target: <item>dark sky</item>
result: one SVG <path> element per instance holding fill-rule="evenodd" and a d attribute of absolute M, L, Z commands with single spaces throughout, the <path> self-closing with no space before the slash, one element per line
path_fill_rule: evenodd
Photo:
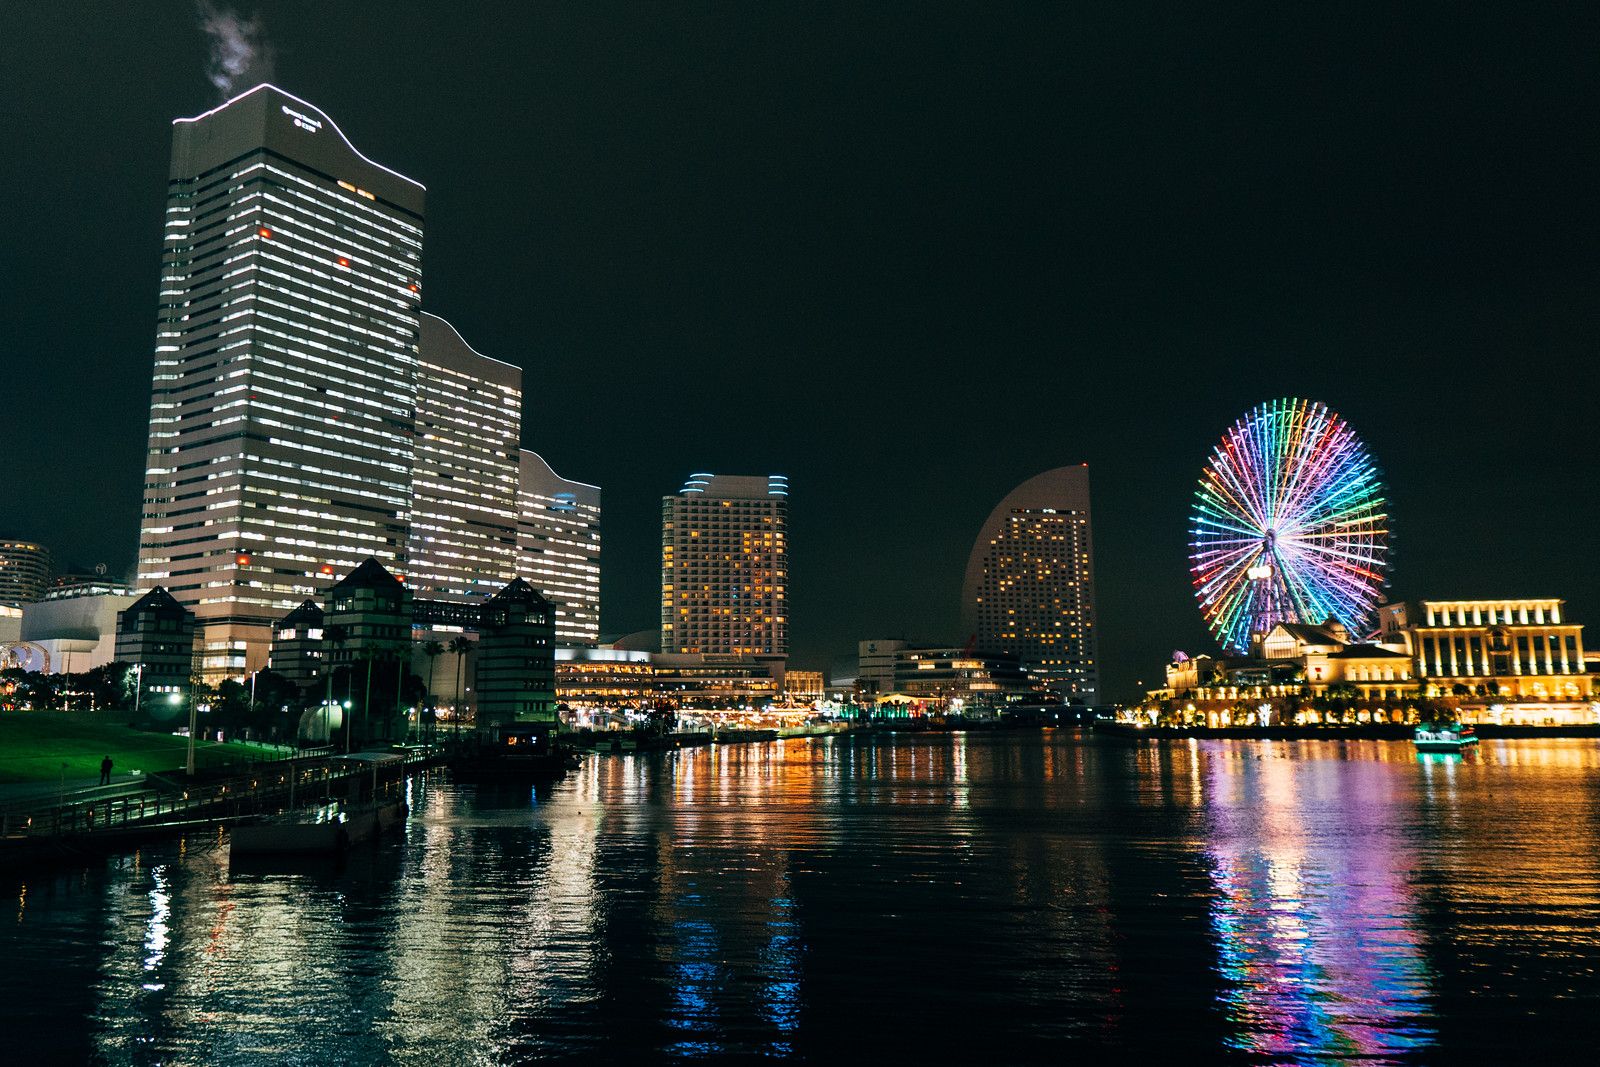
<path fill-rule="evenodd" d="M 961 572 L 982 519 L 1011 487 L 1055 465 L 1091 464 L 1105 690 L 1120 699 L 1157 675 L 1171 650 L 1209 647 L 1188 583 L 1186 515 L 1201 465 L 1220 434 L 1252 405 L 1282 395 L 1321 399 L 1350 420 L 1387 473 L 1394 519 L 1394 597 L 1557 596 L 1600 642 L 1596 460 L 1600 324 L 1600 5 L 1179 3 L 693 2 L 283 3 L 248 5 L 274 50 L 275 84 L 320 106 L 364 154 L 427 184 L 427 309 L 453 322 L 476 349 L 525 367 L 525 446 L 605 492 L 604 629 L 656 626 L 660 499 L 692 472 L 787 475 L 791 482 L 791 666 L 819 667 L 870 636 L 956 643 Z M 171 120 L 217 103 L 194 4 L 80 5 L 38 1 L 0 7 L 1 191 L 0 382 L 0 534 L 40 539 L 74 562 L 134 562 Z"/>

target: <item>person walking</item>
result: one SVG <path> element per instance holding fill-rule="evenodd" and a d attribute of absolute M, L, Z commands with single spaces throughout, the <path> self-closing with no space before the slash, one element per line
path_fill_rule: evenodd
<path fill-rule="evenodd" d="M 113 761 L 109 755 L 102 760 L 101 767 L 100 785 L 105 785 L 111 784 L 111 778 L 113 766 Z"/>

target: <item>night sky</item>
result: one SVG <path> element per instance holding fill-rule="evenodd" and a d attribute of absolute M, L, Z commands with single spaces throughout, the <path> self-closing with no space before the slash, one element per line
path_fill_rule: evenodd
<path fill-rule="evenodd" d="M 1296 395 L 1323 401 L 1347 418 L 1383 467 L 1393 500 L 1392 594 L 1399 598 L 1556 596 L 1600 643 L 1596 464 L 1600 323 L 1600 6 L 1484 4 L 1046 3 L 828 2 L 353 4 L 308 0 L 239 7 L 272 47 L 273 83 L 323 109 L 364 154 L 428 185 L 424 309 L 448 318 L 477 350 L 525 367 L 524 446 L 604 492 L 603 621 L 606 632 L 658 626 L 659 499 L 696 471 L 790 477 L 792 667 L 821 668 L 865 637 L 960 643 L 957 597 L 973 536 L 1003 494 L 1046 468 L 1090 463 L 1105 694 L 1119 700 L 1157 679 L 1171 651 L 1211 648 L 1188 583 L 1187 510 L 1206 455 L 1232 421 L 1263 400 Z M 68 561 L 127 569 L 135 560 L 171 121 L 217 104 L 199 10 L 188 0 L 95 6 L 34 1 L 0 7 L 2 119 L 0 535 L 40 539 Z"/>

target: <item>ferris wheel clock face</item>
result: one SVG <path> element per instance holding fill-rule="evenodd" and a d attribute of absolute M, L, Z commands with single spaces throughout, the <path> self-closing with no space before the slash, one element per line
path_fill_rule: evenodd
<path fill-rule="evenodd" d="M 1277 622 L 1320 624 L 1333 617 L 1357 638 L 1368 630 L 1380 599 L 1386 568 L 1387 511 L 1383 483 L 1369 452 L 1345 421 L 1321 403 L 1291 399 L 1267 402 L 1248 412 L 1224 434 L 1201 475 L 1191 519 L 1191 571 L 1198 601 L 1214 636 L 1228 653 L 1249 654 L 1252 634 L 1266 633 Z"/>

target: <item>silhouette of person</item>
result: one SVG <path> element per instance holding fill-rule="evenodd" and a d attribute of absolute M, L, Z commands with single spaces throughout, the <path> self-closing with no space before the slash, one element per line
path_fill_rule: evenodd
<path fill-rule="evenodd" d="M 102 760 L 101 767 L 100 785 L 110 784 L 113 765 L 113 760 L 108 755 Z"/>

